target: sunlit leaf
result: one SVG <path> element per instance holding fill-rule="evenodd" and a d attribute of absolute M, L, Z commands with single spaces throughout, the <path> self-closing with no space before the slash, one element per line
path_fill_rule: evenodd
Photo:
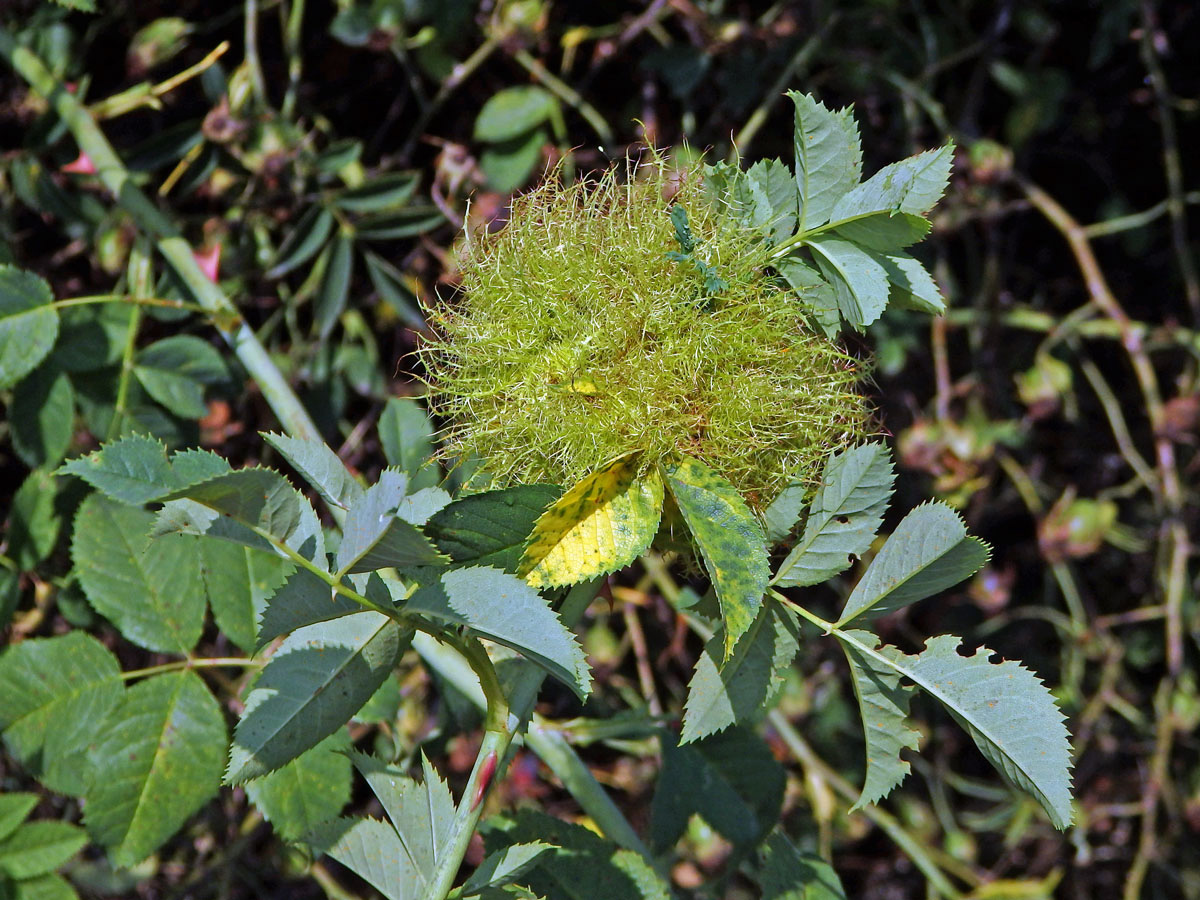
<path fill-rule="evenodd" d="M 520 570 L 528 583 L 536 588 L 571 585 L 615 571 L 629 564 L 648 548 L 658 528 L 663 500 L 663 482 L 655 470 L 639 477 L 640 454 L 632 453 L 620 457 L 582 480 L 570 489 L 538 519 L 522 559 Z"/>

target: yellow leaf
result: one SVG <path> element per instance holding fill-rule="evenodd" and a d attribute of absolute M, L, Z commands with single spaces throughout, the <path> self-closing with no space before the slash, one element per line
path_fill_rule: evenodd
<path fill-rule="evenodd" d="M 634 452 L 619 457 L 577 483 L 537 520 L 519 571 L 534 588 L 566 586 L 612 572 L 627 565 L 648 548 L 657 531 L 662 509 L 664 489 L 662 479 L 656 469 L 638 478 L 640 453 Z"/>

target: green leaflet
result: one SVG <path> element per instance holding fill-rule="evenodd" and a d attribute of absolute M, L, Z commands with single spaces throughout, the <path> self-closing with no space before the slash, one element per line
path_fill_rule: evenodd
<path fill-rule="evenodd" d="M 91 753 L 92 764 L 102 776 L 94 779 L 86 794 L 85 822 L 94 839 L 108 848 L 116 864 L 130 867 L 145 858 L 179 829 L 219 788 L 227 738 L 224 718 L 217 703 L 196 672 L 185 671 L 158 675 L 135 684 L 126 693 L 122 704 L 109 716 Z"/>
<path fill-rule="evenodd" d="M 0 653 L 0 728 L 9 751 L 50 789 L 68 793 L 82 793 L 86 787 L 87 747 L 98 726 L 121 700 L 124 690 L 117 659 L 95 639 L 79 630 L 59 637 L 28 639 Z"/>
<path fill-rule="evenodd" d="M 550 844 L 536 841 L 528 844 L 514 844 L 489 855 L 472 874 L 463 887 L 463 896 L 470 896 L 478 893 L 489 887 L 499 887 L 511 884 L 534 865 L 543 854 L 554 849 Z"/>
<path fill-rule="evenodd" d="M 857 244 L 865 249 L 886 253 L 894 253 L 921 240 L 930 232 L 931 223 L 921 216 L 905 213 L 879 212 L 830 227 L 833 233 Z"/>
<path fill-rule="evenodd" d="M 801 233 L 826 223 L 838 200 L 857 184 L 861 175 L 862 156 L 856 124 L 850 107 L 833 113 L 811 96 L 792 91 L 787 93 L 795 105 L 794 131 L 795 177 L 798 194 L 798 228 Z"/>
<path fill-rule="evenodd" d="M 865 182 L 856 186 L 839 198 L 830 215 L 830 221 L 834 224 L 850 219 L 881 212 L 893 212 L 920 215 L 932 208 L 944 194 L 953 162 L 954 144 L 949 142 L 943 146 L 885 166 Z"/>
<path fill-rule="evenodd" d="M 225 781 L 235 785 L 281 767 L 343 726 L 387 678 L 412 635 L 378 612 L 368 611 L 299 629 L 286 639 L 261 673 L 246 700 L 245 709 L 236 729 Z"/>
<path fill-rule="evenodd" d="M 307 569 L 297 568 L 268 600 L 257 629 L 256 647 L 261 648 L 275 638 L 292 632 L 299 628 L 363 611 L 363 607 L 354 600 L 333 592 L 331 585 Z"/>
<path fill-rule="evenodd" d="M 789 256 L 777 261 L 775 265 L 778 272 L 796 292 L 799 300 L 809 312 L 815 322 L 825 335 L 831 338 L 836 337 L 840 329 L 841 318 L 835 289 L 819 272 L 807 263 L 794 256 Z"/>
<path fill-rule="evenodd" d="M 424 900 L 451 835 L 455 813 L 454 801 L 447 787 L 422 753 L 423 782 L 418 783 L 398 768 L 371 756 L 353 751 L 350 758 L 382 804 L 391 824 L 372 819 L 341 819 L 323 824 L 310 832 L 307 841 L 319 851 L 329 854 L 375 886 L 390 900 Z"/>
<path fill-rule="evenodd" d="M 114 624 L 127 639 L 150 650 L 187 655 L 199 638 L 203 627 L 206 598 L 196 537 L 175 535 L 151 542 L 147 536 L 155 519 L 151 513 L 107 499 L 99 494 L 90 494 L 80 507 L 75 519 L 71 556 L 80 582 L 92 606 Z"/>
<path fill-rule="evenodd" d="M 197 337 L 188 335 L 176 335 L 159 341 L 139 351 L 135 357 L 133 370 L 138 380 L 149 395 L 173 414 L 185 419 L 199 419 L 204 417 L 208 410 L 203 396 L 207 387 L 229 380 L 229 371 L 224 359 L 211 345 Z"/>
<path fill-rule="evenodd" d="M 423 900 L 428 882 L 416 869 L 395 830 L 388 823 L 368 818 L 340 818 L 319 826 L 309 834 L 307 841 L 319 852 L 328 854 L 363 878 L 390 900 Z"/>
<path fill-rule="evenodd" d="M 837 626 L 841 627 L 859 616 L 877 617 L 894 611 L 908 604 L 930 596 L 972 575 L 986 564 L 989 554 L 987 545 L 967 534 L 966 528 L 958 514 L 944 504 L 930 502 L 917 507 L 906 516 L 874 559 L 848 599 Z"/>
<path fill-rule="evenodd" d="M 850 555 L 860 556 L 869 548 L 881 523 L 895 478 L 888 450 L 883 443 L 871 443 L 846 450 L 831 457 L 826 464 L 821 483 L 810 508 L 802 537 L 780 565 L 772 581 L 780 587 L 805 586 L 820 583 L 847 569 Z"/>
<path fill-rule="evenodd" d="M 0 842 L 0 875 L 19 881 L 27 880 L 52 873 L 71 858 L 88 843 L 87 833 L 71 823 L 49 820 L 42 820 L 24 824 Z"/>
<path fill-rule="evenodd" d="M 662 735 L 663 766 L 652 802 L 651 837 L 655 848 L 662 850 L 672 846 L 685 831 L 689 817 L 696 812 L 715 830 L 739 848 L 751 847 L 774 826 L 779 815 L 785 786 L 785 773 L 763 740 L 748 729 L 735 728 L 686 744 L 675 746 L 671 735 Z"/>
<path fill-rule="evenodd" d="M 777 831 L 769 835 L 760 848 L 760 863 L 755 874 L 762 892 L 762 900 L 845 900 L 846 896 L 839 878 L 831 866 L 818 855 L 799 851 L 782 832 Z"/>
<path fill-rule="evenodd" d="M 59 469 L 59 473 L 76 475 L 110 498 L 132 505 L 140 505 L 158 500 L 175 491 L 229 472 L 229 465 L 220 457 L 208 451 L 194 450 L 178 452 L 169 461 L 165 446 L 157 439 L 142 435 L 134 434 L 106 444 L 91 454 L 68 461 Z"/>
<path fill-rule="evenodd" d="M 874 650 L 874 635 L 864 640 L 859 632 L 835 632 L 836 637 L 862 655 L 891 670 L 940 702 L 970 735 L 986 758 L 1009 782 L 1031 794 L 1039 802 L 1056 828 L 1065 829 L 1072 820 L 1070 786 L 1071 750 L 1063 715 L 1056 705 L 1052 694 L 1033 673 L 1014 661 L 990 663 L 993 652 L 981 646 L 973 656 L 963 657 L 956 651 L 962 640 L 952 635 L 930 638 L 921 654 L 911 657 L 887 645 Z"/>
<path fill-rule="evenodd" d="M 924 266 L 916 259 L 904 253 L 894 251 L 884 255 L 881 260 L 892 288 L 891 301 L 902 307 L 910 308 L 933 315 L 939 315 L 945 312 L 945 301 L 938 286 Z"/>
<path fill-rule="evenodd" d="M 37 367 L 54 346 L 59 330 L 59 315 L 51 305 L 54 299 L 50 286 L 42 278 L 9 265 L 0 265 L 0 389 L 10 388 Z"/>
<path fill-rule="evenodd" d="M 166 502 L 155 523 L 153 536 L 179 532 L 207 535 L 269 552 L 278 552 L 280 547 L 286 547 L 321 566 L 325 565 L 324 534 L 311 504 L 278 473 L 268 469 L 248 468 L 226 473 L 171 492 L 160 498 Z"/>
<path fill-rule="evenodd" d="M 285 582 L 293 568 L 290 562 L 275 555 L 260 552 L 220 540 L 200 538 L 198 542 L 202 577 L 216 626 L 238 646 L 249 654 L 257 648 L 258 621 L 267 606 L 267 599 Z"/>
<path fill-rule="evenodd" d="M 795 615 L 777 603 L 767 600 L 763 605 L 751 626 L 738 642 L 730 659 L 724 661 L 724 635 L 720 630 L 707 642 L 688 687 L 681 741 L 687 743 L 723 730 L 731 725 L 747 725 L 756 723 L 769 711 L 783 682 L 783 673 L 790 665 L 799 647 Z"/>
<path fill-rule="evenodd" d="M 280 452 L 288 462 L 320 495 L 326 502 L 342 508 L 348 508 L 362 497 L 363 489 L 339 458 L 324 442 L 313 439 L 297 438 L 281 434 L 265 432 L 261 434 L 266 442 Z"/>
<path fill-rule="evenodd" d="M 906 725 L 913 686 L 901 684 L 901 674 L 875 656 L 859 650 L 858 643 L 874 650 L 880 645 L 878 637 L 866 631 L 848 631 L 848 635 L 857 643 L 841 642 L 849 663 L 864 729 L 866 744 L 866 772 L 862 792 L 851 810 L 879 801 L 904 780 L 910 770 L 910 764 L 899 756 L 901 748 L 918 749 L 919 734 Z"/>
<path fill-rule="evenodd" d="M 551 849 L 537 856 L 519 882 L 533 891 L 535 895 L 556 900 L 671 900 L 670 888 L 640 855 L 633 851 L 621 848 L 587 828 L 538 812 L 527 809 L 491 818 L 483 826 L 485 852 L 491 855 L 511 846 L 527 846 L 540 842 L 554 845 Z"/>
<path fill-rule="evenodd" d="M 746 171 L 746 182 L 753 200 L 751 223 L 754 227 L 764 233 L 771 244 L 777 244 L 794 234 L 797 217 L 797 202 L 796 185 L 792 174 L 780 160 L 759 160 Z"/>
<path fill-rule="evenodd" d="M 349 757 L 379 800 L 409 859 L 421 877 L 428 881 L 433 879 L 451 833 L 456 806 L 448 787 L 425 756 L 421 753 L 422 781 L 418 782 L 396 766 L 387 764 L 375 757 L 355 752 Z"/>
<path fill-rule="evenodd" d="M 638 478 L 640 454 L 632 453 L 622 456 L 578 482 L 540 516 L 529 539 L 518 571 L 535 588 L 568 586 L 615 571 L 629 564 L 650 546 L 658 528 L 663 502 L 663 485 L 661 475 L 654 470 Z"/>
<path fill-rule="evenodd" d="M 563 492 L 555 485 L 521 485 L 505 489 L 467 495 L 456 500 L 433 515 L 422 529 L 456 565 L 491 566 L 512 573 L 516 573 L 526 541 L 539 517 Z"/>
<path fill-rule="evenodd" d="M 43 470 L 34 469 L 13 496 L 9 514 L 7 554 L 16 562 L 19 571 L 30 571 L 49 556 L 56 546 L 61 529 L 63 512 L 60 506 L 60 489 L 63 485 L 62 480 Z M 0 627 L 8 624 L 0 616 Z M 14 579 L 17 573 L 12 571 Z"/>
<path fill-rule="evenodd" d="M 246 794 L 282 838 L 294 842 L 309 833 L 323 822 L 334 818 L 351 797 L 351 763 L 343 751 L 350 744 L 345 729 L 331 735 L 281 768 L 246 784 Z"/>
<path fill-rule="evenodd" d="M 480 636 L 515 650 L 563 682 L 584 701 L 590 691 L 591 677 L 586 658 L 578 643 L 543 597 L 523 580 L 493 568 L 472 567 L 445 571 L 436 570 L 418 575 L 423 584 L 404 604 L 404 612 L 423 615 L 443 623 L 468 627 Z"/>
<path fill-rule="evenodd" d="M 823 275 L 833 287 L 838 308 L 843 318 L 859 331 L 879 318 L 887 304 L 889 288 L 886 270 L 876 255 L 847 240 L 831 235 L 821 235 L 806 240 L 805 244 L 810 248 Z"/>
<path fill-rule="evenodd" d="M 719 601 L 726 635 L 724 657 L 729 659 L 738 640 L 751 626 L 761 605 L 769 574 L 764 532 L 734 487 L 698 460 L 683 456 L 681 461 L 665 469 L 666 480 L 704 562 Z"/>
<path fill-rule="evenodd" d="M 21 459 L 32 468 L 52 468 L 60 462 L 70 446 L 75 424 L 75 394 L 69 375 L 51 364 L 38 367 L 18 385 L 14 392 L 8 417 L 13 448 Z"/>
<path fill-rule="evenodd" d="M 401 509 L 406 498 L 408 479 L 404 473 L 390 468 L 383 471 L 378 482 L 367 489 L 362 498 L 349 509 L 343 530 L 343 538 L 337 554 L 337 566 L 340 573 L 359 573 L 387 567 L 403 568 L 432 565 L 447 561 L 418 527 L 401 517 Z"/>
<path fill-rule="evenodd" d="M 540 125 L 558 114 L 558 103 L 554 96 L 543 88 L 536 86 L 516 86 L 503 89 L 489 98 L 480 111 L 474 125 L 474 138 L 479 141 L 495 143 L 511 140 Z"/>
<path fill-rule="evenodd" d="M 37 794 L 25 792 L 9 792 L 0 795 L 0 840 L 7 838 L 26 818 L 38 803 L 40 798 Z"/>
<path fill-rule="evenodd" d="M 265 275 L 270 279 L 277 279 L 299 267 L 311 259 L 324 245 L 331 233 L 335 222 L 333 215 L 326 207 L 320 204 L 313 204 L 302 215 L 289 232 L 279 248 L 275 264 Z"/>

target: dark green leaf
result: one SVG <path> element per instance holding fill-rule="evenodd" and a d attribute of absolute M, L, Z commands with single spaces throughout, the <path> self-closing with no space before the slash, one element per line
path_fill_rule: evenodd
<path fill-rule="evenodd" d="M 50 352 L 58 335 L 59 319 L 57 311 L 48 305 L 54 300 L 50 286 L 38 276 L 9 265 L 0 265 L 0 389 L 9 388 L 30 373 Z"/>
<path fill-rule="evenodd" d="M 785 773 L 765 743 L 750 730 L 735 728 L 677 747 L 669 735 L 662 735 L 663 765 L 653 799 L 651 835 L 656 848 L 666 850 L 685 832 L 689 816 L 696 812 L 715 830 L 738 848 L 749 848 L 773 827 L 779 815 L 786 781 Z"/>
<path fill-rule="evenodd" d="M 265 277 L 272 279 L 280 278 L 310 260 L 323 246 L 331 233 L 335 222 L 333 215 L 324 207 L 315 203 L 305 211 L 280 246 L 274 266 L 267 272 Z"/>
<path fill-rule="evenodd" d="M 431 517 L 424 530 L 434 541 L 439 549 L 459 565 L 491 566 L 512 573 L 516 572 L 525 543 L 542 513 L 561 496 L 561 489 L 551 485 L 524 485 L 515 487 L 465 496 L 453 502 Z"/>
<path fill-rule="evenodd" d="M 51 553 L 56 544 L 62 524 L 62 516 L 58 506 L 59 480 L 46 471 L 34 470 L 25 480 L 12 499 L 7 535 L 8 543 L 7 553 L 22 571 L 32 570 Z"/>
<path fill-rule="evenodd" d="M 0 795 L 0 840 L 6 838 L 23 822 L 38 803 L 40 798 L 37 794 L 20 792 L 7 792 Z"/>
<path fill-rule="evenodd" d="M 530 843 L 514 844 L 489 855 L 472 874 L 463 887 L 463 896 L 470 896 L 488 887 L 498 887 L 514 883 L 522 875 L 531 868 L 542 854 L 553 849 L 551 845 L 536 841 Z"/>
<path fill-rule="evenodd" d="M 135 358 L 134 371 L 138 379 L 149 395 L 172 413 L 186 419 L 201 419 L 207 414 L 204 394 L 206 387 L 228 380 L 229 374 L 225 362 L 217 351 L 207 342 L 189 335 L 179 335 L 163 339 L 138 352 Z"/>
<path fill-rule="evenodd" d="M 363 607 L 358 603 L 339 594 L 334 594 L 331 586 L 307 569 L 297 568 L 270 598 L 262 614 L 256 645 L 262 647 L 275 638 L 292 632 L 299 628 L 362 611 Z"/>
<path fill-rule="evenodd" d="M 844 889 L 835 871 L 825 860 L 814 854 L 800 851 L 779 831 L 773 833 L 764 841 L 760 851 L 761 862 L 755 874 L 762 892 L 762 900 L 846 900 Z"/>
<path fill-rule="evenodd" d="M 354 213 L 370 213 L 381 212 L 402 206 L 410 200 L 416 189 L 419 180 L 415 172 L 392 172 L 370 179 L 366 184 L 340 192 L 334 199 L 334 203 L 344 211 Z"/>
<path fill-rule="evenodd" d="M 426 327 L 420 301 L 412 286 L 415 282 L 409 282 L 399 270 L 374 252 L 366 250 L 363 255 L 372 284 L 381 297 L 410 328 L 421 330 Z"/>
<path fill-rule="evenodd" d="M 23 825 L 6 838 L 0 841 L 0 873 L 16 880 L 30 879 L 53 872 L 69 860 L 88 843 L 87 835 L 83 830 L 67 822 L 53 821 L 35 821 Z"/>
<path fill-rule="evenodd" d="M 277 556 L 227 542 L 205 537 L 198 539 L 201 571 L 205 590 L 216 624 L 225 635 L 244 651 L 253 652 L 257 646 L 257 622 L 267 604 L 266 600 L 284 581 L 292 567 L 289 562 Z"/>
<path fill-rule="evenodd" d="M 510 846 L 542 842 L 553 847 L 536 858 L 532 866 L 519 880 L 542 897 L 567 900 L 671 900 L 670 888 L 655 872 L 643 857 L 633 851 L 620 848 L 584 826 L 567 822 L 526 808 L 518 812 L 491 818 L 484 826 L 485 851 L 490 855 Z"/>
<path fill-rule="evenodd" d="M 93 765 L 102 776 L 94 779 L 86 794 L 85 821 L 93 839 L 107 847 L 117 865 L 132 866 L 147 857 L 218 791 L 226 751 L 227 733 L 221 709 L 196 672 L 186 671 L 158 675 L 139 682 L 127 691 L 121 705 L 111 714 L 90 755 Z"/>
<path fill-rule="evenodd" d="M 365 240 L 393 240 L 423 235 L 444 224 L 446 220 L 441 210 L 434 206 L 413 206 L 400 211 L 373 215 L 362 219 L 356 226 L 355 233 L 358 238 Z"/>
<path fill-rule="evenodd" d="M 343 726 L 387 678 L 412 635 L 381 614 L 369 611 L 296 630 L 282 645 L 263 670 L 247 698 L 244 714 L 236 727 L 226 781 L 235 785 L 278 769 Z"/>
<path fill-rule="evenodd" d="M 486 176 L 489 188 L 499 193 L 506 194 L 516 190 L 526 183 L 542 157 L 542 150 L 548 139 L 548 133 L 540 128 L 508 140 L 491 145 L 480 156 L 480 168 Z"/>
<path fill-rule="evenodd" d="M 52 468 L 60 462 L 69 447 L 74 430 L 75 410 L 75 395 L 69 376 L 48 365 L 38 367 L 18 385 L 14 392 L 9 418 L 13 450 L 31 468 Z"/>
<path fill-rule="evenodd" d="M 322 340 L 327 338 L 345 309 L 349 294 L 354 254 L 353 236 L 340 230 L 322 256 L 324 266 L 314 299 L 313 315 L 318 338 Z"/>
<path fill-rule="evenodd" d="M 884 253 L 895 253 L 923 239 L 931 228 L 929 221 L 920 216 L 907 213 L 880 212 L 857 219 L 850 220 L 833 228 L 832 232 L 863 247 Z"/>

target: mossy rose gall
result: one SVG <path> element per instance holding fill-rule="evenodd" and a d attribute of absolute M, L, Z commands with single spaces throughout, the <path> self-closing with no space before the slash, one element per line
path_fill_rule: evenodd
<path fill-rule="evenodd" d="M 645 470 L 683 454 L 704 462 L 734 484 L 752 508 L 762 509 L 791 480 L 813 481 L 824 458 L 862 436 L 867 417 L 855 360 L 810 327 L 795 293 L 766 272 L 766 248 L 723 220 L 723 213 L 709 202 L 699 169 L 673 176 L 658 159 L 622 182 L 610 174 L 598 182 L 564 187 L 553 181 L 514 201 L 510 221 L 500 232 L 469 234 L 462 253 L 462 296 L 435 313 L 436 336 L 423 348 L 434 411 L 446 419 L 445 451 L 451 458 L 478 457 L 494 485 L 545 481 L 569 486 L 619 455 L 639 450 Z M 690 247 L 682 247 L 672 208 L 685 209 Z"/>

